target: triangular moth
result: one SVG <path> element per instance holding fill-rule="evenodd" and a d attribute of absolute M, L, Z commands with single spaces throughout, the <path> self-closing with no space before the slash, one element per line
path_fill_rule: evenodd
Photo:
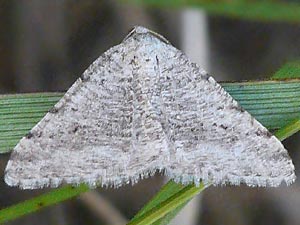
<path fill-rule="evenodd" d="M 250 186 L 279 186 L 284 180 L 288 185 L 295 180 L 294 167 L 290 158 L 280 141 L 247 112 L 243 110 L 233 98 L 210 76 L 201 68 L 192 62 L 180 51 L 174 47 L 163 37 L 142 27 L 135 27 L 122 43 L 108 50 L 95 61 L 72 86 L 64 96 L 14 149 L 5 171 L 5 182 L 11 186 L 18 186 L 23 189 L 32 189 L 46 187 L 56 187 L 63 183 L 77 184 L 86 183 L 93 188 L 98 185 L 118 187 L 130 182 L 135 183 L 140 179 L 154 174 L 157 170 L 162 171 L 171 178 L 184 184 L 194 183 L 198 186 L 200 181 L 205 183 L 238 185 L 244 183 Z"/>

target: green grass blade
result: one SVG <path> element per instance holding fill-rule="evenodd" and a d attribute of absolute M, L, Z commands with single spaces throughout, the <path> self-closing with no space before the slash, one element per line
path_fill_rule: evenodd
<path fill-rule="evenodd" d="M 222 83 L 223 87 L 236 99 L 241 102 L 242 106 L 252 112 L 254 116 L 261 117 L 261 122 L 266 126 L 275 130 L 289 124 L 297 118 L 299 118 L 300 111 L 298 101 L 288 101 L 293 95 L 298 96 L 300 89 L 300 80 L 275 81 L 269 81 L 230 83 Z M 35 94 L 7 95 L 0 96 L 0 147 L 1 152 L 7 152 L 18 142 L 20 138 L 28 132 L 43 116 L 61 97 L 64 93 L 39 93 Z M 161 190 L 160 194 L 147 204 L 141 212 L 134 217 L 133 224 L 137 224 L 145 222 L 155 222 L 155 224 L 165 224 L 195 195 L 201 192 L 204 187 L 198 188 L 192 186 L 184 187 L 171 181 Z M 59 188 L 48 193 L 10 207 L 0 211 L 0 223 L 6 221 L 11 220 L 35 211 L 39 209 L 68 199 L 88 190 L 87 186 L 83 186 L 72 188 L 69 186 Z M 293 112 L 289 118 L 285 120 L 287 108 Z M 283 138 L 289 135 L 286 131 L 278 131 Z M 272 93 L 272 91 L 283 94 L 277 96 L 262 93 Z M 274 118 L 281 118 L 279 122 L 274 120 Z M 282 110 L 277 110 L 283 105 Z M 268 118 L 273 115 L 273 120 Z"/>
<path fill-rule="evenodd" d="M 80 194 L 85 192 L 89 190 L 88 186 L 84 185 L 81 185 L 77 187 L 73 187 L 68 185 L 51 191 L 49 193 L 43 194 L 37 197 L 9 207 L 4 209 L 0 210 L 0 224 L 13 220 L 25 215 L 29 214 L 46 207 L 55 204 L 59 203 L 63 201 L 77 196 Z"/>
<path fill-rule="evenodd" d="M 147 203 L 135 216 L 132 220 L 138 219 L 148 211 L 165 201 L 173 195 L 177 193 L 183 189 L 184 187 L 183 185 L 176 183 L 172 181 L 169 181 L 168 183 L 164 185 L 161 189 L 150 202 Z M 167 224 L 186 204 L 182 204 L 174 210 L 162 218 L 156 221 L 153 225 L 159 224 L 160 225 Z"/>
<path fill-rule="evenodd" d="M 190 185 L 186 186 L 164 201 L 160 201 L 159 203 L 143 213 L 136 217 L 127 224 L 129 225 L 145 225 L 152 224 L 160 219 L 165 216 L 172 211 L 177 209 L 180 205 L 184 204 L 188 201 L 193 197 L 198 194 L 206 188 L 207 187 L 202 184 L 201 183 L 199 187 L 195 187 L 194 185 Z"/>
<path fill-rule="evenodd" d="M 296 119 L 296 120 L 292 122 L 288 125 L 279 130 L 275 133 L 275 137 L 276 136 L 281 140 L 283 140 L 291 136 L 296 133 L 300 130 L 300 119 Z"/>
<path fill-rule="evenodd" d="M 295 2 L 272 1 L 260 0 L 230 0 L 232 1 L 224 0 L 213 1 L 209 0 L 123 0 L 123 2 L 130 3 L 138 4 L 142 4 L 148 6 L 163 8 L 181 8 L 186 6 L 204 9 L 207 12 L 211 14 L 231 17 L 232 18 L 238 18 L 250 20 L 272 22 L 276 21 L 278 22 L 285 21 L 283 22 L 300 23 L 300 4 Z"/>
<path fill-rule="evenodd" d="M 192 198 L 188 200 L 184 203 L 180 205 L 172 211 L 160 219 L 159 219 L 151 225 L 165 225 L 169 224 L 172 219 L 185 207 Z M 200 190 L 198 194 L 202 193 L 200 192 Z"/>
<path fill-rule="evenodd" d="M 135 215 L 135 217 L 128 223 L 133 225 L 141 224 L 167 225 L 180 211 L 194 196 L 202 192 L 207 186 L 202 189 L 195 190 L 194 192 L 188 193 L 183 193 L 184 188 L 183 186 L 172 181 L 169 181 L 159 192 L 152 200 L 145 205 L 139 213 Z M 294 134 L 291 132 L 285 127 L 278 130 L 275 135 L 281 141 L 285 139 L 291 135 L 288 134 Z M 179 201 L 173 196 L 179 196 L 185 194 L 185 201 Z M 161 206 L 167 204 L 167 200 L 170 206 L 172 200 L 173 202 L 172 207 L 163 207 Z M 296 124 L 299 126 L 296 128 L 296 132 L 300 130 L 300 124 Z M 168 198 L 168 200 L 164 199 Z"/>
<path fill-rule="evenodd" d="M 170 180 L 167 184 L 165 184 L 157 194 L 137 213 L 131 221 L 136 221 L 141 220 L 141 217 L 144 217 L 146 213 L 147 212 L 161 204 L 165 201 L 167 200 L 174 195 L 177 194 L 185 188 L 186 187 L 182 185 L 174 182 L 175 181 Z M 151 224 L 156 225 L 165 225 L 169 223 L 177 214 L 189 201 L 192 197 L 190 199 L 176 207 L 176 208 L 168 213 L 163 217 L 159 219 L 158 219 L 153 223 Z M 199 189 L 199 193 L 205 189 L 203 188 L 204 189 Z"/>
<path fill-rule="evenodd" d="M 294 61 L 286 63 L 280 70 L 278 70 L 272 78 L 275 79 L 287 79 L 296 78 L 300 78 L 300 60 L 296 60 L 298 61 Z"/>
<path fill-rule="evenodd" d="M 143 214 L 151 209 L 155 206 L 166 200 L 173 195 L 184 189 L 185 186 L 176 183 L 172 181 L 169 181 L 168 183 L 164 185 L 161 189 L 150 202 L 146 205 L 137 213 L 133 219 L 134 219 L 141 216 Z"/>
<path fill-rule="evenodd" d="M 247 82 L 221 83 L 224 88 L 248 111 L 263 124 L 271 130 L 274 131 L 281 127 L 286 126 L 296 119 L 300 117 L 300 80 L 294 79 L 295 80 L 275 81 L 255 81 Z M 26 135 L 30 130 L 63 95 L 63 93 L 38 93 L 36 94 L 0 95 L 0 153 L 4 153 L 9 152 L 15 146 L 22 136 Z"/>
<path fill-rule="evenodd" d="M 5 153 L 9 151 L 17 144 L 20 139 L 29 132 L 34 125 L 41 120 L 48 110 L 52 108 L 63 95 L 63 93 L 36 93 L 32 94 L 26 94 L 4 95 L 0 95 L 0 153 Z"/>
<path fill-rule="evenodd" d="M 237 97 L 241 94 L 253 94 L 257 96 L 262 96 L 260 94 L 277 92 L 278 93 L 288 92 L 292 90 L 296 92 L 300 92 L 299 87 L 295 82 L 296 85 L 291 85 L 288 87 L 282 88 L 282 84 L 285 85 L 285 82 L 279 83 L 275 82 L 275 84 L 267 80 L 265 84 L 254 82 L 239 83 L 237 86 L 236 83 L 224 83 L 223 86 L 235 99 L 239 101 L 242 106 L 246 109 L 250 111 L 256 109 L 284 108 L 288 108 L 290 105 L 285 105 L 284 101 L 292 102 L 291 99 L 286 97 L 281 100 L 270 102 L 270 95 L 268 100 L 260 100 L 265 101 L 263 105 L 259 104 L 258 99 L 251 104 L 251 102 L 243 102 Z M 145 218 L 148 209 L 149 211 L 153 207 L 159 207 L 160 200 L 160 196 L 169 197 L 171 187 L 173 193 L 177 193 L 183 188 L 182 185 L 174 183 L 173 181 L 169 181 L 153 199 L 145 205 L 143 209 L 132 219 L 132 222 L 139 220 L 141 222 L 143 222 L 143 214 Z M 286 125 L 277 123 L 269 124 L 262 120 L 260 122 L 266 126 L 270 129 L 276 127 L 281 128 L 274 135 L 281 141 L 292 135 L 300 130 L 300 116 L 297 115 L 295 120 Z M 298 63 L 290 63 L 284 66 L 272 77 L 276 79 L 300 78 Z M 178 213 L 190 200 L 191 198 L 180 204 L 172 211 L 170 211 L 166 214 L 157 219 L 153 224 L 158 225 L 165 225 L 169 223 Z M 297 96 L 294 106 L 299 107 L 299 97 Z M 256 113 L 252 111 L 252 115 Z M 272 119 L 273 122 L 277 120 Z M 277 87 L 273 86 L 276 84 Z M 297 107 L 298 112 L 300 111 Z M 256 101 L 258 104 L 255 104 Z"/>
<path fill-rule="evenodd" d="M 297 118 L 300 118 L 300 88 L 299 83 L 300 79 L 292 79 L 283 81 L 279 80 L 269 81 L 257 81 L 229 83 L 222 83 L 222 85 L 227 92 L 235 99 L 239 102 L 242 107 L 250 113 L 260 122 L 270 130 L 274 131 L 287 125 Z"/>
<path fill-rule="evenodd" d="M 287 63 L 279 70 L 278 70 L 272 78 L 273 79 L 288 79 L 292 78 L 297 79 L 295 78 L 300 78 L 300 60 L 298 60 L 291 62 Z M 278 139 L 284 139 L 290 136 L 291 136 L 300 130 L 300 116 L 297 116 L 299 117 L 288 124 L 278 131 L 276 132 L 276 136 L 280 138 Z M 298 98 L 297 100 L 298 104 L 300 102 L 300 98 Z"/>
<path fill-rule="evenodd" d="M 173 196 L 178 196 L 183 195 L 182 189 L 184 190 L 183 186 L 172 181 L 169 181 L 151 201 L 147 203 L 139 213 L 135 215 L 135 217 L 131 220 L 129 224 L 135 225 L 140 224 L 145 224 L 165 225 L 169 223 L 180 211 L 194 196 L 202 192 L 206 187 L 203 187 L 203 189 L 199 189 L 189 193 L 185 193 L 185 201 L 175 202 L 178 200 Z M 291 135 L 288 134 L 293 134 L 285 127 L 278 130 L 275 135 L 281 141 L 285 139 Z M 171 201 L 174 201 L 171 208 L 161 207 L 161 205 L 167 204 L 166 201 L 168 201 L 169 206 Z M 298 124 L 299 120 L 297 123 L 298 127 L 296 129 L 298 132 L 300 129 L 300 124 Z M 167 198 L 168 200 L 164 200 Z"/>

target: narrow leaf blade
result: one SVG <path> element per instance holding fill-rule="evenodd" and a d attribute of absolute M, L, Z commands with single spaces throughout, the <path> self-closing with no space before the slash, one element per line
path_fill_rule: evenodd
<path fill-rule="evenodd" d="M 295 23 L 298 23 L 300 20 L 300 4 L 294 2 L 272 1 L 248 0 L 233 0 L 229 1 L 225 0 L 214 1 L 204 0 L 166 0 L 162 1 L 154 0 L 123 0 L 127 3 L 141 4 L 154 7 L 167 8 L 174 8 L 191 7 L 200 8 L 211 14 L 243 19 L 259 21 L 265 21 L 269 22 L 280 21 Z"/>
<path fill-rule="evenodd" d="M 179 210 L 194 196 L 204 190 L 191 186 L 187 190 L 183 186 L 170 181 L 166 187 L 162 189 L 159 195 L 155 197 L 150 203 L 145 206 L 141 212 L 136 215 L 134 220 L 136 224 L 146 221 L 155 222 L 155 224 L 165 224 L 176 215 Z M 83 186 L 72 188 L 66 186 L 52 191 L 48 193 L 10 207 L 0 211 L 0 222 L 8 221 L 33 212 L 39 209 L 65 200 L 73 197 L 88 190 L 87 186 Z M 24 116 L 28 117 L 29 113 L 39 119 L 43 116 L 33 114 L 37 108 L 41 107 L 41 103 L 46 109 L 49 105 L 49 109 L 53 106 L 62 95 L 62 93 L 42 93 L 38 94 L 12 95 L 1 96 L 0 99 L 0 115 L 5 115 L 7 120 L 10 115 L 22 114 L 22 108 L 26 109 Z M 251 91 L 255 93 L 261 90 L 284 90 L 299 93 L 300 80 L 292 81 L 269 81 L 275 85 L 270 86 L 268 82 L 230 83 L 224 83 L 223 85 L 228 92 L 236 95 L 237 100 L 242 97 L 245 102 L 244 108 L 249 107 L 255 107 L 255 98 L 259 96 L 250 99 L 241 94 L 243 91 L 248 95 L 252 94 Z M 0 138 L 3 142 L 2 150 L 13 146 L 19 139 L 22 134 L 26 134 L 34 124 L 20 124 L 17 126 L 0 126 Z M 272 97 L 261 99 L 261 106 L 265 110 L 261 114 L 268 112 L 273 115 L 275 107 L 263 107 L 267 103 L 263 101 L 269 101 L 273 98 Z M 280 128 L 283 124 L 277 124 L 276 126 L 266 119 L 262 118 L 262 123 L 271 123 L 266 127 L 275 127 Z M 281 139 L 289 135 L 285 132 L 281 131 L 277 132 L 282 132 Z M 299 107 L 292 102 L 289 107 Z M 284 103 L 279 99 L 277 99 L 279 105 Z M 288 82 L 288 86 L 281 85 Z M 288 120 L 284 122 L 288 125 Z M 270 105 L 273 105 L 271 100 Z M 1 111 L 5 109 L 7 111 Z"/>

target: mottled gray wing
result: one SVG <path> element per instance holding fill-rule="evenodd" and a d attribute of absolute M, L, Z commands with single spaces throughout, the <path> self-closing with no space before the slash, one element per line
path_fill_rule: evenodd
<path fill-rule="evenodd" d="M 166 169 L 166 173 L 177 182 L 185 184 L 194 182 L 197 186 L 201 180 L 205 183 L 238 185 L 244 183 L 250 186 L 277 186 L 284 182 L 291 184 L 295 179 L 294 166 L 286 150 L 278 139 L 273 135 L 247 112 L 239 106 L 237 102 L 211 77 L 191 61 L 182 53 L 170 45 L 163 55 L 158 56 L 158 72 L 161 79 L 159 83 L 161 87 L 161 104 L 159 108 L 164 110 L 161 123 L 173 147 L 171 157 L 171 167 Z"/>
<path fill-rule="evenodd" d="M 62 183 L 88 183 L 91 187 L 99 184 L 104 185 L 119 186 L 129 182 L 136 182 L 139 178 L 153 174 L 157 169 L 162 170 L 177 182 L 199 184 L 200 180 L 215 184 L 236 184 L 245 183 L 252 186 L 278 186 L 283 180 L 289 185 L 295 178 L 293 165 L 283 145 L 248 113 L 241 109 L 235 101 L 210 77 L 200 68 L 188 60 L 184 54 L 172 46 L 161 36 L 144 28 L 136 27 L 121 44 L 109 50 L 93 63 L 83 75 L 71 88 L 50 113 L 16 146 L 6 169 L 5 179 L 8 184 L 25 188 L 37 188 L 45 186 L 55 187 Z"/>
<path fill-rule="evenodd" d="M 40 188 L 46 186 L 56 187 L 62 183 L 78 184 L 84 182 L 91 186 L 101 185 L 117 187 L 129 182 L 136 182 L 141 177 L 147 176 L 168 165 L 169 153 L 165 136 L 160 123 L 157 119 L 148 99 L 148 88 L 145 77 L 152 76 L 154 67 L 138 62 L 137 59 L 143 60 L 136 49 L 141 49 L 143 57 L 147 57 L 144 47 L 144 43 L 136 42 L 131 38 L 123 43 L 109 50 L 96 60 L 73 85 L 55 106 L 32 130 L 27 136 L 22 139 L 14 149 L 6 169 L 5 182 L 12 186 L 18 186 L 24 189 Z"/>

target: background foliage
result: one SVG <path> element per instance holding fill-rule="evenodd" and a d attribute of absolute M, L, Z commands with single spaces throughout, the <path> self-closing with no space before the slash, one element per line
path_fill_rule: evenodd
<path fill-rule="evenodd" d="M 186 6 L 203 9 L 212 16 L 221 15 L 221 19 L 230 18 L 229 23 L 238 19 L 262 22 L 285 22 L 284 28 L 300 22 L 300 5 L 295 1 L 266 1 L 248 0 L 218 1 L 166 0 L 162 1 L 148 0 L 131 0 L 123 1 L 123 6 L 112 3 L 112 6 L 104 2 L 85 1 L 77 4 L 73 4 L 67 1 L 65 8 L 69 10 L 68 15 L 72 22 L 66 30 L 61 23 L 59 14 L 51 13 L 51 19 L 64 34 L 73 32 L 77 35 L 63 36 L 50 30 L 47 34 L 47 27 L 53 26 L 48 22 L 42 26 L 41 30 L 33 31 L 34 27 L 32 21 L 24 20 L 20 16 L 22 23 L 14 27 L 16 16 L 13 21 L 2 19 L 0 25 L 0 45 L 24 36 L 30 37 L 31 32 L 35 36 L 40 36 L 44 42 L 40 43 L 34 38 L 32 42 L 27 42 L 22 39 L 22 45 L 27 46 L 34 42 L 33 49 L 28 48 L 29 55 L 25 55 L 23 60 L 34 58 L 34 54 L 40 58 L 36 63 L 43 66 L 52 79 L 46 78 L 43 86 L 55 90 L 56 85 L 62 83 L 67 87 L 65 75 L 55 83 L 53 74 L 72 73 L 80 68 L 78 61 L 82 62 L 84 66 L 88 65 L 98 54 L 87 57 L 79 57 L 85 54 L 78 46 L 86 46 L 87 51 L 92 51 L 95 41 L 92 34 L 95 30 L 94 21 L 101 21 L 117 10 L 117 17 L 126 22 L 126 16 L 122 7 L 133 9 L 137 6 L 149 8 L 152 14 L 155 9 L 178 10 Z M 283 66 L 279 71 L 275 72 L 272 81 L 228 83 L 222 83 L 223 87 L 247 110 L 263 124 L 274 132 L 279 139 L 283 140 L 298 132 L 300 127 L 300 89 L 299 85 L 300 69 L 299 61 L 291 61 Z M 0 153 L 8 152 L 18 141 L 24 135 L 40 120 L 47 110 L 57 102 L 63 93 L 45 93 L 5 95 L 0 96 Z M 204 190 L 203 186 L 198 188 L 191 185 L 185 187 L 170 181 L 158 192 L 156 196 L 137 213 L 130 223 L 135 224 L 145 224 L 154 222 L 154 224 L 167 224 L 182 208 L 192 197 Z M 11 206 L 0 211 L 0 223 L 12 220 L 49 206 L 77 196 L 89 190 L 87 186 L 82 185 L 77 187 L 66 186 L 17 204 Z M 44 70 L 27 70 L 35 67 L 25 63 L 19 58 L 8 60 L 11 53 L 10 48 L 6 49 L 9 45 L 3 44 L 0 53 L 5 53 L 0 62 L 0 70 L 2 74 L 0 86 L 4 90 L 11 90 L 3 83 L 8 83 L 17 86 L 13 81 L 12 77 L 16 77 L 21 81 L 17 90 L 28 91 L 36 91 L 37 86 L 42 83 L 36 75 Z M 34 8 L 35 14 L 41 13 L 34 21 L 44 21 L 43 12 L 50 12 L 53 8 L 45 6 L 46 8 Z M 75 55 L 72 67 L 67 67 L 64 63 L 68 57 L 65 53 L 68 45 L 71 49 L 69 55 Z M 12 3 L 2 2 L 0 8 L 1 16 L 8 13 Z M 36 52 L 37 46 L 41 46 L 45 54 L 52 55 L 52 59 L 46 59 Z M 16 70 L 2 70 L 13 62 L 20 62 Z M 57 43 L 45 41 L 51 36 L 57 37 Z M 256 59 L 254 67 L 259 68 L 258 63 L 265 63 L 264 59 Z M 26 26 L 26 21 L 29 28 L 28 32 L 18 30 L 19 27 Z M 88 9 L 88 13 L 81 15 L 81 8 Z M 19 9 L 23 7 L 29 12 L 22 2 L 17 4 Z M 103 9 L 107 7 L 109 10 L 100 12 L 96 10 L 97 7 Z M 99 38 L 101 42 L 106 42 L 112 45 L 112 41 Z M 126 31 L 120 29 L 117 38 Z M 139 23 L 143 26 L 145 21 L 138 18 Z M 154 17 L 157 24 L 161 15 Z M 111 29 L 111 19 L 108 19 L 109 23 L 108 30 Z M 56 59 L 61 63 L 53 66 Z M 76 28 L 75 24 L 81 24 L 80 28 Z M 283 54 L 275 54 L 279 59 Z M 76 78 L 75 73 L 68 77 Z M 8 23 L 9 29 L 2 25 Z M 176 31 L 170 26 L 171 33 Z M 8 36 L 15 32 L 17 36 Z M 246 25 L 250 27 L 254 24 L 248 23 Z M 131 13 L 130 17 L 134 17 L 135 13 Z M 270 51 L 269 45 L 265 47 Z M 292 45 L 298 40 L 293 40 Z M 238 62 L 233 66 L 238 67 Z M 100 28 L 99 33 L 104 32 Z"/>
<path fill-rule="evenodd" d="M 300 129 L 300 100 L 300 79 L 293 79 L 295 80 L 275 81 L 245 82 L 223 83 L 223 87 L 248 111 L 257 118 L 260 122 L 273 131 L 277 130 L 277 137 L 282 140 L 295 133 Z M 0 109 L 1 127 L 0 134 L 1 146 L 0 151 L 4 153 L 10 150 L 18 141 L 23 136 L 27 133 L 34 124 L 40 120 L 43 116 L 57 101 L 64 94 L 60 93 L 39 93 L 36 94 L 2 95 L 0 98 Z M 205 189 L 205 186 L 196 187 L 192 185 L 183 186 L 170 180 L 161 190 L 132 220 L 129 224 L 167 224 L 191 198 Z M 24 202 L 7 208 L 0 211 L 0 223 L 8 221 L 19 217 L 56 203 L 69 199 L 89 190 L 85 184 L 77 187 L 66 186 Z M 284 78 L 287 66 L 285 66 L 276 73 L 276 77 Z M 292 71 L 296 68 L 291 67 L 288 71 Z M 292 74 L 293 78 L 300 75 Z M 291 73 L 287 73 L 286 79 Z M 293 128 L 291 132 L 290 126 Z"/>

